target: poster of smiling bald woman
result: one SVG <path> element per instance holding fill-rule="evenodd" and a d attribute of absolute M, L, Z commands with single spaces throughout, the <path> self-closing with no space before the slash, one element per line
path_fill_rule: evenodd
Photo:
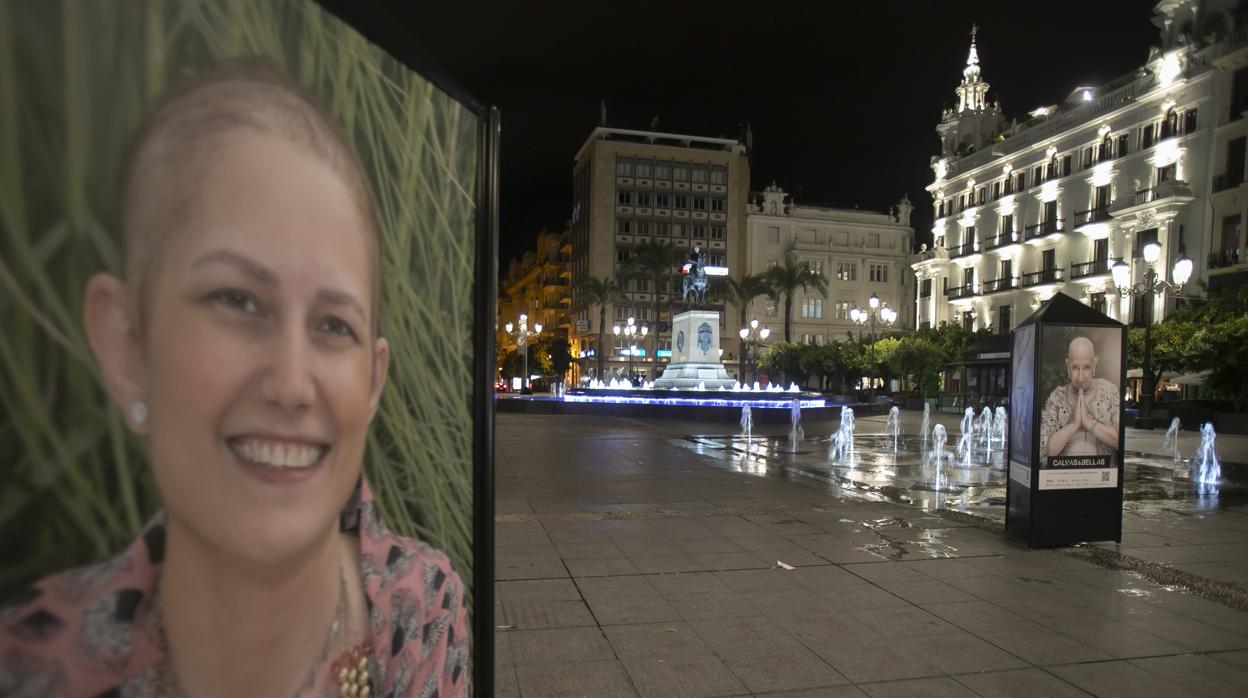
<path fill-rule="evenodd" d="M 1040 468 L 1039 489 L 1115 487 L 1117 483 L 1117 464 L 1115 460 L 1119 449 L 1121 400 L 1122 387 L 1119 382 L 1122 333 L 1114 328 L 1078 327 L 1067 328 L 1052 326 L 1046 328 L 1042 357 L 1041 394 L 1045 396 L 1040 419 L 1039 442 Z"/>
<path fill-rule="evenodd" d="M 488 497 L 473 496 L 490 480 L 497 114 L 410 56 L 399 56 L 310 0 L 164 0 L 60 3 L 0 0 L 0 361 L 0 630 L 0 696 L 170 695 L 323 695 L 468 696 L 473 666 L 488 667 L 490 613 Z"/>

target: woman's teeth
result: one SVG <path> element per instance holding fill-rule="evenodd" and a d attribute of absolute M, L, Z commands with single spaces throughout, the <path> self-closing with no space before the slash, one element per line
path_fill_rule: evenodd
<path fill-rule="evenodd" d="M 232 451 L 243 460 L 268 467 L 277 468 L 302 468 L 311 467 L 319 458 L 323 449 L 319 447 L 292 443 L 248 439 L 250 440 L 232 440 L 228 442 Z"/>

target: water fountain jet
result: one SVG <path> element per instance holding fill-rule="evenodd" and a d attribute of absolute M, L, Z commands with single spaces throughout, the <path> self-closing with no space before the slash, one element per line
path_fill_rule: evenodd
<path fill-rule="evenodd" d="M 1172 459 L 1175 464 L 1179 464 L 1182 460 L 1179 448 L 1179 432 L 1181 424 L 1179 417 L 1174 417 L 1171 422 L 1163 440 L 1163 447 L 1171 451 Z"/>
<path fill-rule="evenodd" d="M 742 408 L 740 421 L 740 425 L 744 433 L 746 440 L 746 447 L 747 457 L 752 451 L 752 431 L 753 421 L 751 407 L 745 404 Z"/>
<path fill-rule="evenodd" d="M 963 467 L 970 467 L 974 440 L 975 418 L 974 409 L 971 407 L 966 407 L 960 427 L 960 435 L 957 447 L 957 452 L 960 463 Z"/>
<path fill-rule="evenodd" d="M 1008 435 L 1008 417 L 1007 412 L 1004 406 L 998 406 L 995 410 L 992 425 L 992 438 L 998 442 L 1003 450 L 1005 449 Z"/>
<path fill-rule="evenodd" d="M 790 435 L 790 441 L 792 445 L 792 449 L 796 451 L 799 443 L 804 437 L 804 432 L 801 423 L 801 406 L 800 401 L 795 399 L 792 402 L 790 413 L 791 428 Z"/>
<path fill-rule="evenodd" d="M 992 446 L 991 437 L 991 429 L 993 417 L 991 408 L 985 406 L 981 412 L 975 428 L 975 431 L 981 446 L 986 451 L 991 451 Z"/>
<path fill-rule="evenodd" d="M 886 431 L 891 437 L 893 441 L 893 449 L 895 453 L 898 449 L 900 431 L 899 418 L 899 409 L 896 405 L 890 408 L 886 427 Z"/>
<path fill-rule="evenodd" d="M 1197 481 L 1202 485 L 1218 485 L 1221 480 L 1221 470 L 1215 447 L 1216 433 L 1211 422 L 1206 422 L 1201 428 L 1201 441 L 1195 456 L 1195 465 L 1197 469 Z"/>

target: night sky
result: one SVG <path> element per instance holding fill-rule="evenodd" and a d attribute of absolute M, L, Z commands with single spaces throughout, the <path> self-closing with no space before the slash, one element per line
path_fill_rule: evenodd
<path fill-rule="evenodd" d="M 543 3 L 511 1 L 489 12 L 472 2 L 384 3 L 382 8 L 424 53 L 480 100 L 500 107 L 502 122 L 500 267 L 532 245 L 534 234 L 543 227 L 557 231 L 570 214 L 572 157 L 599 120 L 599 102 L 606 100 L 609 127 L 645 129 L 657 115 L 659 131 L 734 138 L 745 121 L 753 128 L 752 189 L 760 189 L 774 180 L 801 202 L 885 211 L 905 192 L 917 206 L 913 222 L 920 242 L 930 241 L 931 203 L 924 187 L 932 178 L 928 160 L 940 147 L 934 129 L 943 106 L 951 104 L 967 55 L 971 23 L 979 23 L 978 47 L 984 77 L 1009 118 L 1019 118 L 1039 105 L 1060 103 L 1076 85 L 1103 83 L 1140 67 L 1159 38 L 1151 19 L 1152 0 L 1129 2 L 1073 1 L 1026 3 L 980 2 L 776 2 L 754 3 L 700 2 Z"/>

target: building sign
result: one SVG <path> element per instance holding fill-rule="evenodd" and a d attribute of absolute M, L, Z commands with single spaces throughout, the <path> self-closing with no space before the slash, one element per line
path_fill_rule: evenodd
<path fill-rule="evenodd" d="M 576 332 L 589 332 L 589 322 L 586 320 L 576 320 Z"/>
<path fill-rule="evenodd" d="M 704 267 L 705 273 L 709 276 L 728 276 L 729 272 L 728 268 L 725 266 L 714 266 L 708 265 Z M 681 268 L 681 273 L 688 275 L 691 265 L 690 263 L 685 263 Z"/>

